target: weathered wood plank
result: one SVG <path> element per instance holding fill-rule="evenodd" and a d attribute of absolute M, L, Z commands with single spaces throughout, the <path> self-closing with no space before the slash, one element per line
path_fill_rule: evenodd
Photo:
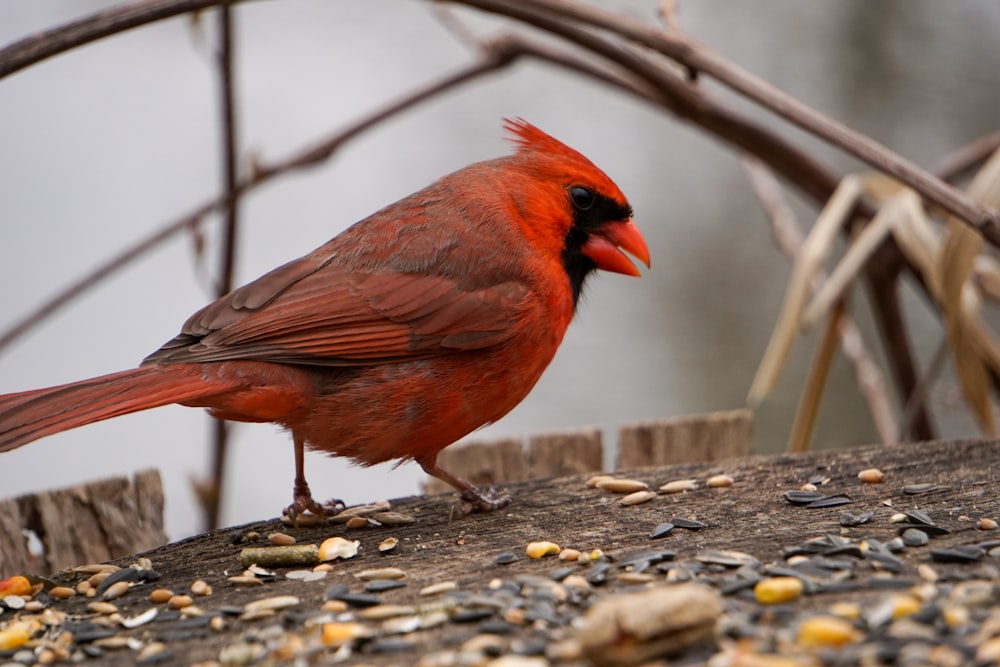
<path fill-rule="evenodd" d="M 91 562 L 101 562 L 158 546 L 167 541 L 163 521 L 164 496 L 159 473 L 154 470 L 137 473 L 134 479 L 117 477 L 68 488 L 26 495 L 0 503 L 0 575 L 21 572 L 56 571 L 68 566 Z M 43 551 L 38 557 L 30 553 L 23 531 L 33 532 L 40 541 Z"/>
<path fill-rule="evenodd" d="M 506 485 L 513 504 L 500 511 L 457 518 L 449 510 L 454 494 L 393 500 L 393 509 L 417 518 L 414 524 L 350 530 L 341 525 L 288 528 L 273 519 L 202 535 L 147 552 L 161 580 L 140 586 L 114 602 L 126 617 L 149 609 L 148 592 L 153 586 L 185 591 L 195 579 L 204 579 L 215 591 L 197 604 L 209 614 L 267 596 L 294 596 L 300 602 L 288 615 L 253 621 L 230 616 L 220 631 L 207 632 L 194 641 L 178 640 L 169 623 L 156 623 L 129 631 L 132 636 L 167 640 L 173 665 L 218 659 L 221 650 L 265 629 L 301 628 L 302 619 L 319 608 L 331 583 L 346 583 L 354 593 L 365 586 L 355 575 L 366 569 L 393 566 L 406 570 L 406 586 L 379 594 L 380 601 L 392 605 L 426 605 L 429 599 L 418 591 L 429 584 L 453 579 L 460 592 L 481 595 L 490 580 L 547 579 L 553 568 L 570 565 L 579 573 L 588 572 L 590 564 L 561 563 L 552 557 L 534 561 L 523 554 L 528 542 L 543 539 L 585 551 L 600 549 L 611 559 L 607 583 L 593 587 L 588 594 L 593 601 L 637 587 L 619 566 L 631 554 L 670 548 L 678 561 L 689 561 L 705 549 L 738 549 L 766 562 L 782 562 L 784 549 L 811 537 L 830 534 L 854 541 L 874 539 L 884 544 L 896 536 L 898 526 L 889 520 L 894 513 L 918 507 L 949 533 L 934 537 L 929 546 L 909 548 L 898 554 L 903 579 L 919 582 L 918 566 L 929 564 L 930 549 L 995 540 L 998 532 L 978 529 L 978 518 L 1000 518 L 1000 466 L 995 465 L 1000 448 L 997 442 L 962 441 L 818 452 L 801 456 L 755 456 L 716 462 L 647 467 L 621 471 L 654 487 L 679 477 L 701 480 L 721 471 L 735 478 L 734 486 L 658 496 L 643 505 L 621 506 L 616 495 L 585 486 L 586 474 Z M 277 529 L 294 534 L 300 544 L 318 543 L 334 534 L 361 542 L 357 557 L 336 564 L 335 573 L 319 583 L 277 577 L 255 588 L 234 587 L 226 578 L 241 569 L 239 554 L 244 545 L 266 546 L 266 536 Z M 353 658 L 375 665 L 413 664 L 429 652 L 458 648 L 477 632 L 474 623 L 449 622 L 404 636 L 413 646 L 400 652 L 376 653 L 361 645 Z M 809 615 L 829 609 L 831 601 L 845 597 L 864 605 L 881 604 L 891 592 L 865 583 L 889 574 L 855 557 L 842 557 L 860 564 L 852 572 L 850 592 L 809 594 L 784 606 L 782 612 Z M 818 475 L 830 481 L 820 487 L 826 494 L 845 493 L 851 500 L 850 506 L 807 509 L 789 504 L 781 494 Z M 993 556 L 976 564 L 933 563 L 943 581 L 956 582 L 971 574 L 996 576 Z M 650 529 L 672 516 L 695 517 L 707 525 L 700 531 L 676 530 L 664 539 L 651 540 Z M 532 623 L 510 625 L 505 643 L 537 641 L 539 629 Z M 136 652 L 124 649 L 104 654 L 102 665 L 134 665 Z M 853 513 L 872 511 L 872 519 L 864 525 L 843 528 L 838 520 L 845 509 Z M 861 484 L 856 473 L 867 467 L 878 467 L 886 474 L 883 484 Z M 71 614 L 85 614 L 89 599 L 80 596 L 53 604 Z M 932 492 L 913 496 L 905 488 L 916 483 L 934 484 Z M 732 606 L 755 604 L 745 591 L 727 598 Z M 378 544 L 391 535 L 399 544 L 390 554 L 379 553 Z M 513 564 L 500 565 L 493 560 L 505 551 L 515 555 Z M 656 585 L 664 585 L 667 575 L 651 568 Z M 703 656 L 671 664 L 704 664 Z M 74 577 L 60 574 L 58 581 L 72 585 Z M 377 633 L 379 621 L 363 621 Z M 582 667 L 582 660 L 557 663 Z"/>
<path fill-rule="evenodd" d="M 529 473 L 531 479 L 597 472 L 603 469 L 603 456 L 602 433 L 598 427 L 537 434 L 529 438 L 529 451 L 528 455 Z"/>
<path fill-rule="evenodd" d="M 618 469 L 654 465 L 663 465 L 688 462 L 715 461 L 753 454 L 754 449 L 753 440 L 753 413 L 746 409 L 719 412 L 625 425 L 620 429 L 618 441 L 617 464 Z"/>
<path fill-rule="evenodd" d="M 16 497 L 0 501 L 0 578 L 6 575 L 10 575 L 22 572 L 38 572 L 47 570 L 30 552 L 27 541 L 22 532 L 27 524 L 26 519 L 22 517 L 19 505 Z"/>
<path fill-rule="evenodd" d="M 529 478 L 527 460 L 522 442 L 519 438 L 506 438 L 489 441 L 475 441 L 454 445 L 443 450 L 438 457 L 438 464 L 451 473 L 480 487 L 489 487 L 501 482 L 522 481 Z M 447 484 L 434 478 L 428 478 L 423 485 L 424 492 L 429 494 L 440 493 L 452 489 Z"/>

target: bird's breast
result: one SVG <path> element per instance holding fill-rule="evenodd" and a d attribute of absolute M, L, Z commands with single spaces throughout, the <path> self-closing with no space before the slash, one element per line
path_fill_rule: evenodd
<path fill-rule="evenodd" d="M 316 387 L 321 387 L 307 409 L 284 424 L 303 437 L 311 448 L 351 458 L 365 466 L 395 459 L 427 460 L 445 447 L 484 425 L 499 420 L 526 397 L 554 356 L 565 330 L 560 318 L 546 320 L 536 317 L 516 323 L 517 331 L 503 343 L 486 349 L 454 353 L 421 360 L 379 365 L 349 371 L 333 368 L 310 368 Z"/>

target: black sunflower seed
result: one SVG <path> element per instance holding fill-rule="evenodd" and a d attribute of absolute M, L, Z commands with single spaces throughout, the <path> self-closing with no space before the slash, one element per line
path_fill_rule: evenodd
<path fill-rule="evenodd" d="M 945 487 L 929 483 L 922 483 L 918 484 L 907 485 L 903 490 L 905 494 L 912 495 L 920 495 L 939 492 L 947 490 L 947 487 Z"/>
<path fill-rule="evenodd" d="M 923 511 L 916 509 L 911 509 L 903 512 L 903 514 L 909 518 L 912 523 L 926 525 L 924 526 L 934 525 L 935 522 Z"/>
<path fill-rule="evenodd" d="M 398 580 L 383 579 L 385 580 L 376 580 L 370 581 L 365 584 L 364 590 L 369 593 L 376 593 L 390 590 L 407 586 L 405 582 Z"/>
<path fill-rule="evenodd" d="M 853 502 L 849 496 L 845 494 L 834 494 L 836 495 L 825 496 L 805 505 L 806 509 L 816 509 L 834 507 L 852 503 Z"/>
<path fill-rule="evenodd" d="M 608 572 L 610 569 L 610 565 L 606 563 L 598 563 L 590 568 L 585 575 L 586 581 L 592 585 L 598 586 L 606 583 Z"/>
<path fill-rule="evenodd" d="M 493 563 L 497 565 L 508 565 L 518 561 L 520 559 L 512 552 L 506 552 L 501 554 L 494 558 Z"/>
<path fill-rule="evenodd" d="M 452 622 L 459 623 L 470 623 L 482 621 L 491 617 L 494 615 L 494 610 L 490 608 L 478 607 L 472 608 L 462 608 L 455 612 L 451 617 Z"/>
<path fill-rule="evenodd" d="M 901 534 L 912 527 L 920 530 L 931 536 L 938 536 L 948 534 L 950 531 L 944 527 L 933 524 L 930 525 L 917 523 L 903 523 L 894 525 L 898 533 Z"/>
<path fill-rule="evenodd" d="M 355 607 L 362 608 L 374 606 L 380 603 L 380 599 L 377 595 L 364 593 L 344 593 L 332 599 L 339 600 L 346 603 L 350 606 Z"/>
<path fill-rule="evenodd" d="M 675 527 L 675 524 L 668 522 L 664 522 L 656 526 L 650 534 L 650 538 L 655 539 L 665 537 L 671 533 Z"/>
<path fill-rule="evenodd" d="M 881 569 L 887 570 L 894 573 L 900 573 L 904 571 L 904 564 L 900 559 L 888 553 L 867 552 L 865 558 L 876 565 Z"/>
<path fill-rule="evenodd" d="M 847 512 L 841 513 L 839 522 L 842 527 L 852 527 L 862 525 L 868 523 L 875 514 L 869 510 L 856 515 Z"/>
<path fill-rule="evenodd" d="M 919 546 L 924 546 L 929 543 L 930 537 L 925 531 L 915 528 L 908 528 L 902 532 L 901 536 L 902 540 L 906 546 L 914 547 Z"/>
<path fill-rule="evenodd" d="M 79 644 L 83 644 L 110 637 L 115 635 L 116 631 L 106 626 L 95 623 L 87 622 L 80 623 L 66 623 L 62 625 L 62 630 L 71 633 L 75 643 Z"/>
<path fill-rule="evenodd" d="M 826 497 L 825 494 L 812 491 L 791 490 L 784 492 L 783 497 L 790 503 L 796 505 L 805 505 Z"/>
<path fill-rule="evenodd" d="M 349 587 L 345 584 L 336 584 L 326 589 L 323 596 L 324 601 L 339 599 L 340 596 L 348 593 Z"/>
<path fill-rule="evenodd" d="M 366 646 L 366 650 L 375 653 L 392 653 L 412 651 L 417 648 L 417 644 L 411 641 L 398 637 L 381 637 L 373 640 Z"/>
<path fill-rule="evenodd" d="M 951 548 L 935 549 L 931 549 L 931 557 L 935 562 L 946 563 L 966 563 L 978 561 L 982 558 L 985 552 L 981 548 L 974 546 L 956 546 Z"/>

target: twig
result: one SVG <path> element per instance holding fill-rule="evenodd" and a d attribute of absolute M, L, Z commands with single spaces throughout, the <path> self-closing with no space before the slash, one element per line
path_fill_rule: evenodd
<path fill-rule="evenodd" d="M 238 182 L 237 163 L 238 146 L 234 87 L 232 10 L 230 2 L 225 2 L 219 9 L 219 19 L 220 46 L 218 57 L 222 115 L 221 121 L 223 140 L 223 178 L 226 201 L 222 248 L 221 271 L 216 292 L 220 297 L 232 291 L 237 248 L 240 197 L 237 191 Z M 230 428 L 227 420 L 213 419 L 211 488 L 201 496 L 204 506 L 206 531 L 213 530 L 219 526 L 221 502 L 224 492 Z"/>
<path fill-rule="evenodd" d="M 704 45 L 678 31 L 662 31 L 605 10 L 564 0 L 451 0 L 457 3 L 515 18 L 552 32 L 551 25 L 567 25 L 561 18 L 567 18 L 609 31 L 659 52 L 679 62 L 690 72 L 704 72 L 791 122 L 819 136 L 877 168 L 891 174 L 975 227 L 995 245 L 1000 245 L 1000 212 L 980 206 L 943 182 L 874 141 L 819 113 L 761 79 L 727 61 Z M 215 5 L 225 0 L 146 0 L 104 11 L 19 41 L 0 50 L 0 78 L 43 59 L 102 37 L 165 18 Z"/>
<path fill-rule="evenodd" d="M 977 204 L 961 192 L 870 138 L 820 113 L 762 79 L 728 61 L 704 45 L 678 31 L 662 31 L 603 9 L 566 0 L 452 0 L 457 2 L 502 15 L 513 16 L 547 30 L 553 19 L 570 19 L 612 32 L 656 51 L 695 71 L 707 74 L 785 119 L 851 154 L 879 170 L 888 173 L 911 187 L 929 200 L 943 207 L 975 228 L 994 245 L 1000 246 L 1000 212 Z"/>
<path fill-rule="evenodd" d="M 865 345 L 859 329 L 850 316 L 845 311 L 840 318 L 837 330 L 844 355 L 852 365 L 859 389 L 867 404 L 881 442 L 890 443 L 897 439 L 892 407 L 886 389 L 882 374 Z M 780 250 L 788 257 L 794 259 L 803 245 L 803 235 L 793 212 L 782 196 L 780 186 L 770 170 L 756 159 L 747 158 L 742 161 L 742 165 L 761 205 L 771 223 L 773 234 Z M 815 275 L 811 282 L 811 289 L 815 293 L 826 278 L 822 271 Z"/>
<path fill-rule="evenodd" d="M 937 165 L 933 171 L 940 179 L 947 181 L 954 181 L 976 168 L 993 154 L 1000 146 L 1000 130 L 980 137 L 960 147 L 948 155 Z"/>
<path fill-rule="evenodd" d="M 504 67 L 514 57 L 499 48 L 486 53 L 476 62 L 419 89 L 390 104 L 337 133 L 274 163 L 262 165 L 242 180 L 228 193 L 197 206 L 192 212 L 164 225 L 73 283 L 0 334 L 0 351 L 73 299 L 116 271 L 181 231 L 196 224 L 206 216 L 224 211 L 231 196 L 241 196 L 280 176 L 324 162 L 342 145 L 373 126 L 442 92 L 490 71 Z"/>
<path fill-rule="evenodd" d="M 144 0 L 128 4 L 120 5 L 94 13 L 60 26 L 25 37 L 0 50 L 0 79 L 46 59 L 91 42 L 157 21 L 215 6 L 227 0 Z"/>
<path fill-rule="evenodd" d="M 948 339 L 946 334 L 937 347 L 929 365 L 906 402 L 899 421 L 898 433 L 902 435 L 910 430 L 921 406 L 925 404 L 931 387 L 943 368 L 948 356 Z"/>
<path fill-rule="evenodd" d="M 900 265 L 892 266 L 888 264 L 874 265 L 870 263 L 868 269 L 870 292 L 886 354 L 892 361 L 892 370 L 900 395 L 904 397 L 917 397 L 909 432 L 900 432 L 897 437 L 901 440 L 923 441 L 935 439 L 937 432 L 927 405 L 917 392 L 918 376 L 912 344 L 908 331 L 903 325 L 904 317 L 898 289 L 899 285 Z"/>
<path fill-rule="evenodd" d="M 677 73 L 633 50 L 625 49 L 559 18 L 566 12 L 579 14 L 573 19 L 611 31 L 628 40 L 643 42 L 643 34 L 663 48 L 663 54 L 680 62 L 689 73 L 715 71 L 691 58 L 689 53 L 715 55 L 678 31 L 661 31 L 607 12 L 558 0 L 454 0 L 463 4 L 505 15 L 563 37 L 623 68 L 617 74 L 584 60 L 563 55 L 551 60 L 545 53 L 525 53 L 598 78 L 667 109 L 740 148 L 765 160 L 774 170 L 818 201 L 825 201 L 839 182 L 839 175 L 770 130 L 754 124 L 711 99 Z M 0 50 L 0 78 L 48 57 L 105 36 L 169 17 L 218 4 L 226 0 L 148 0 L 119 6 L 24 39 Z M 892 314 L 877 309 L 875 313 L 887 342 L 886 350 L 898 375 L 914 379 L 909 345 L 898 346 L 899 339 L 906 341 L 894 290 L 897 275 L 908 263 L 894 244 L 889 243 L 881 250 L 865 271 L 877 302 L 897 306 Z M 237 192 L 258 186 L 278 174 L 324 161 L 344 139 L 296 155 L 279 164 L 263 167 L 240 185 Z M 201 216 L 219 209 L 219 202 L 213 202 L 199 210 L 196 217 L 176 223 L 179 227 L 196 222 Z M 720 81 L 727 72 L 738 77 L 748 74 L 720 59 Z M 856 212 L 856 220 L 862 220 L 873 213 L 863 202 Z M 754 99 L 755 86 L 764 82 L 744 77 Z M 930 424 L 920 414 L 915 428 Z M 672 55 L 664 45 L 675 44 L 678 52 Z M 90 285 L 82 284 L 70 288 L 77 293 Z M 90 276 L 97 277 L 106 267 L 101 267 Z M 601 25 L 601 20 L 611 20 L 611 25 Z M 8 341 L 0 336 L 0 348 Z"/>

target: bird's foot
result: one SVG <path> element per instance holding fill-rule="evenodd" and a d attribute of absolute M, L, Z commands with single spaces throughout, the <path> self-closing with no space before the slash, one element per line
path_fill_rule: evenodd
<path fill-rule="evenodd" d="M 492 488 L 481 491 L 475 487 L 464 490 L 460 496 L 461 503 L 458 509 L 461 516 L 467 515 L 476 512 L 489 512 L 504 508 L 510 504 L 511 500 L 509 496 Z"/>
<path fill-rule="evenodd" d="M 288 523 L 296 527 L 324 523 L 328 517 L 338 514 L 346 507 L 341 499 L 332 499 L 323 504 L 321 504 L 314 500 L 307 487 L 303 493 L 299 488 L 295 491 L 293 503 L 284 509 L 283 521 L 287 515 Z"/>

